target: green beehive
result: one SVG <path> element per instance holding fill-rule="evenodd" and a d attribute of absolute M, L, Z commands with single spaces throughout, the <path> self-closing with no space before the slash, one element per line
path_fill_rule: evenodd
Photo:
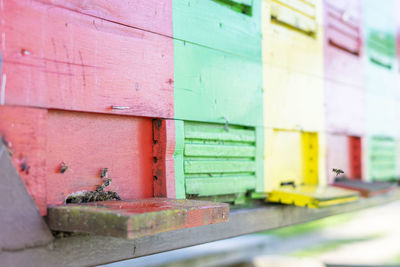
<path fill-rule="evenodd" d="M 397 180 L 397 145 L 395 139 L 390 137 L 381 137 L 375 136 L 368 139 L 369 145 L 368 144 L 369 152 L 368 156 L 369 164 L 369 169 L 370 179 L 374 181 L 386 181 Z"/>
<path fill-rule="evenodd" d="M 223 196 L 231 200 L 250 192 L 263 191 L 262 158 L 258 159 L 257 154 L 263 155 L 263 117 L 261 39 L 261 0 L 182 0 L 173 2 L 174 66 L 174 105 L 176 124 L 176 142 L 184 144 L 183 150 L 183 173 L 176 171 L 175 177 L 178 181 L 184 175 L 185 194 L 190 197 Z M 175 163 L 176 169 L 179 170 L 179 166 Z"/>

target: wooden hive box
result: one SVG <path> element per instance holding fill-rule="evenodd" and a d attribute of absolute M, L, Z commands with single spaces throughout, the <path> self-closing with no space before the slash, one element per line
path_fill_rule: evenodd
<path fill-rule="evenodd" d="M 180 158 L 181 162 L 176 168 L 176 182 L 182 186 L 175 192 L 181 192 L 178 197 L 214 197 L 224 195 L 223 199 L 231 201 L 250 192 L 263 192 L 263 170 L 262 159 L 263 155 L 262 82 L 261 47 L 261 1 L 257 0 L 222 1 L 218 0 L 201 1 L 185 0 L 173 2 L 174 43 L 174 78 L 176 150 L 175 156 Z M 240 149 L 241 145 L 249 146 L 245 149 Z"/>

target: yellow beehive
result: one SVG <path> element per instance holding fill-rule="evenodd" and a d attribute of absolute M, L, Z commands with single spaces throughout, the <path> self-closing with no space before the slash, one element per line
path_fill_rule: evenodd
<path fill-rule="evenodd" d="M 322 1 L 314 0 L 263 0 L 262 11 L 262 18 L 263 40 L 262 44 L 263 60 L 264 113 L 265 135 L 265 154 L 264 183 L 269 201 L 315 207 L 349 201 L 357 197 L 347 191 L 334 191 L 326 187 L 326 148 L 324 120 L 323 48 L 322 15 Z M 334 196 L 339 197 L 333 201 Z"/>

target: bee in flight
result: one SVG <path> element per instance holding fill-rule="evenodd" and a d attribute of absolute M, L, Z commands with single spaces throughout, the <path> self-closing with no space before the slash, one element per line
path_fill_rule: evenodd
<path fill-rule="evenodd" d="M 344 173 L 344 171 L 340 169 L 336 168 L 333 168 L 332 171 L 337 174 L 335 175 L 337 176 Z"/>

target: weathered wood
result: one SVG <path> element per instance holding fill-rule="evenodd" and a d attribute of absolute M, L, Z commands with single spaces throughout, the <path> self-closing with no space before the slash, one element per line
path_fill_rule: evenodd
<path fill-rule="evenodd" d="M 292 206 L 272 205 L 248 209 L 231 211 L 229 221 L 225 223 L 217 224 L 162 233 L 155 235 L 132 240 L 118 238 L 87 235 L 77 235 L 56 240 L 52 247 L 37 247 L 16 252 L 1 252 L 0 257 L 3 266 L 21 266 L 33 265 L 44 266 L 78 266 L 96 265 L 143 256 L 228 238 L 245 234 L 263 231 L 276 228 L 305 222 L 347 212 L 351 212 L 383 204 L 400 199 L 400 194 L 398 190 L 392 193 L 366 199 L 362 199 L 358 202 L 321 209 L 310 209 Z"/>
<path fill-rule="evenodd" d="M 47 204 L 62 204 L 70 193 L 85 190 L 95 190 L 98 185 L 102 184 L 100 177 L 100 169 L 108 168 L 108 175 L 113 181 L 107 189 L 118 193 L 122 199 L 148 198 L 153 196 L 152 166 L 153 162 L 152 151 L 152 119 L 102 114 L 97 114 L 50 110 L 48 115 L 47 130 L 47 147 L 46 158 L 47 170 L 46 174 L 47 186 Z M 68 166 L 68 170 L 62 174 L 59 170 L 60 165 L 63 161 Z"/>
<path fill-rule="evenodd" d="M 47 206 L 46 193 L 47 195 L 46 174 L 47 126 L 47 110 L 21 107 L 0 106 L 0 136 L 5 142 L 12 154 L 11 158 L 13 163 L 28 191 L 34 200 L 42 216 L 46 214 Z"/>
<path fill-rule="evenodd" d="M 226 222 L 229 217 L 229 205 L 204 201 L 188 200 L 180 200 L 161 198 L 152 198 L 148 199 L 144 199 L 120 201 L 108 201 L 80 204 L 70 204 L 59 206 L 50 206 L 47 219 L 50 228 L 54 230 L 72 232 L 88 233 L 132 239 L 152 235 L 163 232 L 217 223 Z"/>
<path fill-rule="evenodd" d="M 50 8 L 52 6 L 61 7 L 94 17 L 136 28 L 172 37 L 172 0 L 137 0 L 133 1 L 129 0 L 118 1 L 96 0 L 83 1 L 77 0 L 37 0 L 37 1 L 48 4 Z"/>
<path fill-rule="evenodd" d="M 47 226 L 40 215 L 38 210 L 33 200 L 26 189 L 11 161 L 6 145 L 0 142 L 0 196 L 1 210 L 0 225 L 1 229 L 0 234 L 0 254 L 6 251 L 12 252 L 38 246 L 49 244 L 53 238 Z"/>
<path fill-rule="evenodd" d="M 130 27 L 56 6 L 28 0 L 3 1 L 0 30 L 4 39 L 1 51 L 3 59 L 4 95 L 4 103 L 10 105 L 19 105 L 92 112 L 125 114 L 143 116 L 173 118 L 173 43 L 172 38 Z M 124 6 L 122 2 L 118 4 L 110 3 L 116 10 Z M 164 26 L 172 28 L 172 20 Z M 148 4 L 156 4 L 156 0 Z M 89 4 L 86 0 L 82 5 Z M 73 2 L 66 2 L 66 6 Z M 102 1 L 99 6 L 106 3 Z"/>
<path fill-rule="evenodd" d="M 153 143 L 152 147 L 153 155 L 153 163 L 152 167 L 153 179 L 154 197 L 158 197 L 177 198 L 175 182 L 175 162 L 174 158 L 175 148 L 175 120 L 164 120 L 158 119 L 153 121 Z"/>

